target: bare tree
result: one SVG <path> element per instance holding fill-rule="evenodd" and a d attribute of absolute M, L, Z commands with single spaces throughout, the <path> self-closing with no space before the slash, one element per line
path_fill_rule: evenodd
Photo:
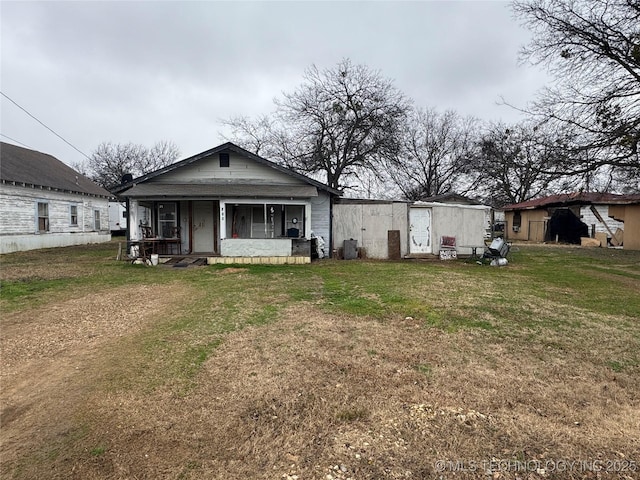
<path fill-rule="evenodd" d="M 92 154 L 87 165 L 88 174 L 94 181 L 107 189 L 120 184 L 125 174 L 131 174 L 135 177 L 146 174 L 174 163 L 180 154 L 176 145 L 167 141 L 162 141 L 157 143 L 150 149 L 142 145 L 130 143 L 124 144 L 117 144 L 106 142 L 100 144 Z"/>
<path fill-rule="evenodd" d="M 513 3 L 513 11 L 533 33 L 533 40 L 521 53 L 524 60 L 547 66 L 557 81 L 552 87 L 547 88 L 531 108 L 531 113 L 547 119 L 571 125 L 578 133 L 574 146 L 575 152 L 590 151 L 587 156 L 575 155 L 572 170 L 577 173 L 585 173 L 591 169 L 605 165 L 637 172 L 640 166 L 638 143 L 640 139 L 640 3 L 636 0 L 518 0 Z M 580 162 L 588 157 L 589 163 Z"/>
<path fill-rule="evenodd" d="M 234 139 L 242 146 L 266 156 L 299 171 L 310 174 L 322 172 L 329 186 L 337 189 L 347 187 L 358 182 L 358 175 L 367 170 L 374 170 L 380 165 L 381 159 L 397 155 L 399 150 L 401 129 L 411 104 L 400 91 L 395 88 L 389 79 L 363 65 L 354 65 L 350 60 L 346 59 L 338 63 L 336 67 L 321 71 L 314 65 L 304 73 L 304 82 L 294 92 L 283 94 L 283 98 L 275 100 L 276 111 L 271 119 L 261 118 L 254 122 L 241 117 L 224 122 L 234 130 Z"/>
<path fill-rule="evenodd" d="M 540 126 L 523 123 L 508 127 L 499 123 L 490 125 L 482 136 L 474 163 L 474 167 L 478 172 L 480 180 L 476 192 L 496 205 L 502 205 L 522 202 L 538 196 L 564 190 L 572 190 L 577 184 L 577 177 L 567 175 L 561 166 L 566 163 L 566 137 L 555 132 L 547 125 Z"/>
<path fill-rule="evenodd" d="M 452 192 L 463 194 L 467 193 L 475 187 L 474 179 L 477 175 L 470 161 L 477 143 L 477 121 L 471 117 L 463 118 L 453 111 L 439 112 L 434 109 L 418 109 L 410 115 L 402 137 L 402 147 L 400 155 L 388 163 L 388 175 L 407 200 L 419 200 L 426 197 Z"/>

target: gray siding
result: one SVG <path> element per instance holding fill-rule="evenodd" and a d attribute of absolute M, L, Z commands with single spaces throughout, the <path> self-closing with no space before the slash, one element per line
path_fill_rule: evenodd
<path fill-rule="evenodd" d="M 251 159 L 232 153 L 230 157 L 229 167 L 219 167 L 219 155 L 215 154 L 211 157 L 200 160 L 194 164 L 182 167 L 149 180 L 150 183 L 203 183 L 227 180 L 232 183 L 245 183 L 249 180 L 274 184 L 293 184 L 297 185 L 306 183 L 282 172 L 256 162 Z"/>
<path fill-rule="evenodd" d="M 316 236 L 321 236 L 326 244 L 326 248 L 329 248 L 330 238 L 331 210 L 331 199 L 328 193 L 319 189 L 317 197 L 313 197 L 310 199 L 311 205 L 311 231 L 313 231 Z"/>

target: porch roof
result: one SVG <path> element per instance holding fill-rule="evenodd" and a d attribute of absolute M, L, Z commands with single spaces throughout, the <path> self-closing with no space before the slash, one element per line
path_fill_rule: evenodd
<path fill-rule="evenodd" d="M 264 197 L 288 198 L 292 197 L 297 198 L 314 197 L 318 196 L 317 187 L 310 185 L 267 185 L 245 184 L 196 184 L 192 183 L 186 184 L 143 183 L 135 185 L 131 188 L 121 193 L 122 196 L 139 198 L 144 197 L 237 197 L 253 198 Z"/>

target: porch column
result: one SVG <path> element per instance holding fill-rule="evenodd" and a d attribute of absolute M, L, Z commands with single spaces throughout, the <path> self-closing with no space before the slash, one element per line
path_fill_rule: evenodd
<path fill-rule="evenodd" d="M 226 239 L 226 217 L 227 203 L 220 201 L 219 224 L 219 229 L 220 239 Z"/>
<path fill-rule="evenodd" d="M 127 223 L 130 239 L 131 241 L 140 240 L 138 224 L 139 220 L 138 215 L 138 209 L 139 205 L 137 200 L 130 198 L 129 201 L 129 210 L 128 225 Z"/>
<path fill-rule="evenodd" d="M 304 223 L 305 229 L 304 236 L 307 240 L 311 238 L 311 229 L 312 231 L 311 222 L 311 204 L 309 201 L 305 201 L 307 202 L 304 202 L 304 210 L 305 214 Z"/>

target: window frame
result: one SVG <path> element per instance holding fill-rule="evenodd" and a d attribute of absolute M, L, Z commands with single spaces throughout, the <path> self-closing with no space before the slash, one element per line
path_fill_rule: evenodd
<path fill-rule="evenodd" d="M 94 209 L 93 212 L 93 222 L 94 230 L 98 232 L 101 231 L 101 220 L 100 209 Z"/>
<path fill-rule="evenodd" d="M 37 234 L 47 233 L 50 232 L 50 223 L 49 202 L 45 200 L 37 200 L 35 208 L 35 230 Z M 44 206 L 45 211 L 43 216 L 41 214 L 41 205 Z M 43 228 L 41 228 L 41 218 L 44 222 Z"/>
<path fill-rule="evenodd" d="M 69 225 L 72 227 L 77 227 L 78 225 L 79 212 L 77 204 L 73 204 L 69 205 Z M 75 215 L 73 211 L 73 210 L 75 209 Z M 74 222 L 74 218 L 75 216 L 75 220 Z"/>
<path fill-rule="evenodd" d="M 157 220 L 157 236 L 161 238 L 172 238 L 171 232 L 179 226 L 179 209 L 178 202 L 158 202 L 156 206 Z M 173 208 L 172 215 L 173 213 L 173 219 L 163 219 L 164 212 L 163 211 L 167 205 L 171 205 Z"/>

